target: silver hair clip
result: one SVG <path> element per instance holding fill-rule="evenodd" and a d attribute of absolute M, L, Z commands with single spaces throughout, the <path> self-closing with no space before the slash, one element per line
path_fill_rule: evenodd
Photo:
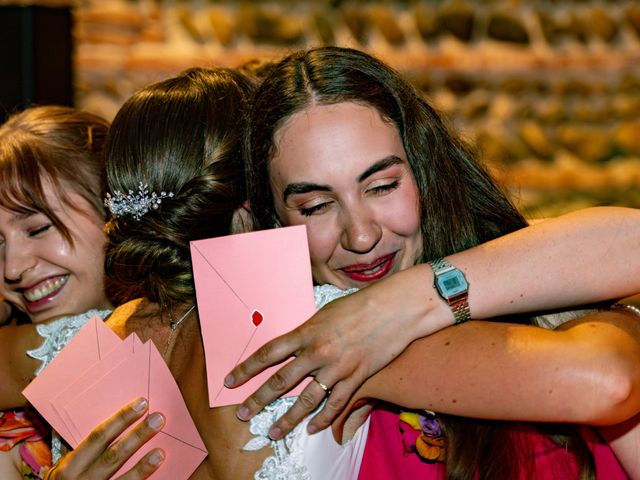
<path fill-rule="evenodd" d="M 130 189 L 127 195 L 118 190 L 114 192 L 113 196 L 107 193 L 103 203 L 115 217 L 130 216 L 134 219 L 138 220 L 152 209 L 157 210 L 163 198 L 173 198 L 174 192 L 162 192 L 158 193 L 154 192 L 149 193 L 148 185 L 140 182 L 137 195 Z"/>

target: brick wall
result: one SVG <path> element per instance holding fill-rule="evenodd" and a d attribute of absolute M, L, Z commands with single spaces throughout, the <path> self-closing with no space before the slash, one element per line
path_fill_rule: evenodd
<path fill-rule="evenodd" d="M 142 85 L 194 65 L 236 65 L 255 58 L 274 58 L 292 49 L 327 44 L 351 46 L 369 51 L 398 68 L 472 141 L 477 143 L 495 175 L 513 191 L 530 216 L 550 215 L 592 204 L 620 204 L 640 207 L 640 3 L 633 0 L 525 0 L 360 1 L 320 0 L 313 2 L 274 1 L 136 0 L 81 0 L 74 4 L 76 51 L 75 95 L 77 104 L 111 118 L 124 99 Z"/>

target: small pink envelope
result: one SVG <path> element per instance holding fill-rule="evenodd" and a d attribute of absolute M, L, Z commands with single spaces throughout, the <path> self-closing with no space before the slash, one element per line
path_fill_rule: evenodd
<path fill-rule="evenodd" d="M 163 449 L 166 457 L 162 467 L 149 478 L 156 480 L 187 479 L 207 455 L 206 449 L 189 414 L 179 389 L 168 368 L 152 342 L 142 344 L 135 334 L 122 341 L 98 318 L 90 320 L 56 358 L 23 392 L 44 417 L 57 431 L 64 431 L 63 437 L 74 447 L 95 427 L 126 404 L 138 397 L 149 398 L 149 412 L 158 411 L 165 415 L 166 423 L 163 430 L 132 456 L 116 475 L 130 468 L 145 454 L 155 447 Z"/>
<path fill-rule="evenodd" d="M 119 344 L 106 353 L 101 353 L 101 360 L 87 365 L 82 373 L 78 372 L 75 377 L 67 378 L 67 384 L 60 386 L 59 391 L 50 400 L 51 404 L 64 423 L 65 429 L 55 428 L 59 435 L 70 445 L 75 448 L 80 441 L 84 438 L 75 427 L 70 417 L 64 409 L 64 407 L 68 402 L 90 386 L 97 382 L 126 356 L 134 353 L 134 343 L 137 339 L 137 346 L 142 344 L 135 334 L 122 341 L 118 338 Z M 101 320 L 99 330 L 109 329 Z M 110 415 L 106 415 L 102 420 L 106 419 Z"/>
<path fill-rule="evenodd" d="M 123 405 L 137 397 L 146 397 L 149 401 L 149 412 L 160 412 L 164 414 L 166 423 L 162 430 L 129 459 L 118 473 L 122 473 L 130 468 L 144 455 L 154 448 L 160 448 L 164 450 L 166 457 L 162 466 L 150 479 L 187 479 L 207 455 L 206 448 L 191 418 L 178 387 L 172 375 L 154 344 L 149 340 L 126 357 L 96 383 L 67 403 L 64 409 L 82 438 L 86 437 L 94 427 L 113 413 L 113 405 Z M 93 408 L 85 408 L 89 404 Z"/>
<path fill-rule="evenodd" d="M 315 313 L 314 297 L 306 230 L 303 225 L 220 237 L 190 242 L 198 310 L 205 352 L 210 407 L 240 403 L 275 372 L 275 367 L 267 370 L 241 387 L 230 389 L 223 386 L 224 378 L 231 369 L 268 341 L 295 328 Z M 290 391 L 288 395 L 297 395 L 308 381 Z"/>
<path fill-rule="evenodd" d="M 39 376 L 35 379 L 24 389 L 23 394 L 55 430 L 61 434 L 63 438 L 68 439 L 71 435 L 65 422 L 50 400 L 58 394 L 61 389 L 72 380 L 82 373 L 86 367 L 97 362 L 112 349 L 120 345 L 121 340 L 112 330 L 105 326 L 103 320 L 96 316 L 90 319 L 74 338 L 54 359 Z"/>

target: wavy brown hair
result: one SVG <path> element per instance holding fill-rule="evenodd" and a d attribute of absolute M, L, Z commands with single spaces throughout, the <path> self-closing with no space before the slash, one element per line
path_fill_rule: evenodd
<path fill-rule="evenodd" d="M 31 107 L 12 115 L 0 128 L 0 207 L 20 213 L 41 213 L 47 216 L 55 227 L 72 246 L 73 240 L 68 229 L 48 204 L 43 187 L 45 181 L 50 182 L 65 205 L 77 209 L 66 193 L 71 190 L 82 196 L 106 222 L 106 215 L 102 201 L 104 190 L 104 147 L 109 125 L 105 119 L 88 112 L 69 107 L 51 105 Z"/>
<path fill-rule="evenodd" d="M 269 164 L 278 147 L 274 139 L 279 128 L 294 114 L 310 106 L 354 102 L 374 108 L 398 130 L 420 193 L 420 207 L 423 244 L 422 261 L 448 255 L 471 247 L 526 226 L 526 221 L 474 154 L 447 126 L 438 114 L 399 73 L 371 56 L 360 51 L 336 47 L 322 47 L 289 55 L 267 71 L 262 83 L 257 90 L 250 114 L 245 168 L 247 172 L 247 189 L 255 226 L 261 228 L 271 228 L 279 224 L 269 178 Z M 516 423 L 483 421 L 450 416 L 441 416 L 448 444 L 446 464 L 447 479 L 500 479 L 517 478 L 522 460 L 530 453 L 516 448 L 511 440 Z M 583 440 L 567 426 L 539 426 L 557 443 L 572 452 L 579 463 L 584 478 L 593 477 L 593 460 Z M 532 319 L 523 317 L 517 320 L 522 323 L 533 323 Z"/>
<path fill-rule="evenodd" d="M 114 119 L 107 144 L 107 180 L 110 193 L 136 191 L 140 183 L 146 184 L 151 192 L 173 192 L 174 197 L 164 199 L 158 209 L 150 211 L 137 221 L 129 216 L 117 216 L 109 222 L 107 230 L 108 240 L 105 266 L 107 295 L 117 304 L 140 297 L 165 305 L 193 299 L 194 291 L 189 245 L 189 241 L 228 234 L 234 213 L 245 200 L 244 178 L 241 157 L 245 115 L 253 85 L 249 78 L 231 69 L 192 68 L 174 77 L 143 88 L 126 101 Z"/>

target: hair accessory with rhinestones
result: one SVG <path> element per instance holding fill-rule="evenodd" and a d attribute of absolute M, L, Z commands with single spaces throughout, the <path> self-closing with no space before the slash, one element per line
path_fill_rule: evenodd
<path fill-rule="evenodd" d="M 130 216 L 134 219 L 138 220 L 152 209 L 158 209 L 163 198 L 173 198 L 174 192 L 162 192 L 158 193 L 149 191 L 148 185 L 140 182 L 137 193 L 131 190 L 126 195 L 117 189 L 112 196 L 107 192 L 104 204 L 115 217 Z"/>

